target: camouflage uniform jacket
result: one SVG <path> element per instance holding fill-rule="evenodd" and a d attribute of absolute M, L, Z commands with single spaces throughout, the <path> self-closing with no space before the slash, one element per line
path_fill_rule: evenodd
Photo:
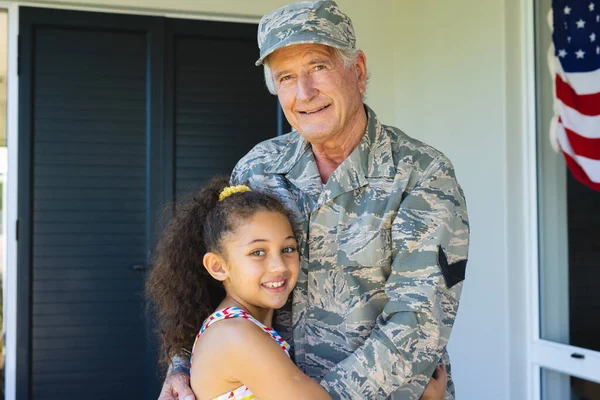
<path fill-rule="evenodd" d="M 293 294 L 292 311 L 281 310 L 276 316 L 275 327 L 292 345 L 297 366 L 325 387 L 334 399 L 418 399 L 440 359 L 449 364 L 446 346 L 457 311 L 468 250 L 469 230 L 464 195 L 455 177 L 452 164 L 442 153 L 406 135 L 398 129 L 380 124 L 374 112 L 366 106 L 368 117 L 367 130 L 359 145 L 333 173 L 323 186 L 310 145 L 296 132 L 261 142 L 239 162 L 232 173 L 232 183 L 246 185 L 275 194 L 292 211 L 296 226 L 301 260 L 301 271 Z M 446 399 L 453 399 L 454 388 L 450 379 Z"/>

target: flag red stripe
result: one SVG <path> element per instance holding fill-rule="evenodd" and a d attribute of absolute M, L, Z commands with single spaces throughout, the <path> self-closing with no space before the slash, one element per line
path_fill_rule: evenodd
<path fill-rule="evenodd" d="M 586 138 L 577 134 L 577 133 L 563 126 L 566 134 L 568 138 L 570 145 L 576 155 L 596 160 L 600 160 L 600 139 L 594 139 Z"/>
<path fill-rule="evenodd" d="M 567 166 L 575 178 L 582 183 L 595 190 L 600 192 L 600 183 L 596 183 L 592 181 L 587 175 L 583 169 L 578 165 L 576 161 L 567 154 L 563 152 Z"/>
<path fill-rule="evenodd" d="M 600 93 L 596 93 L 584 95 L 578 95 L 568 83 L 564 82 L 557 73 L 555 76 L 556 93 L 556 97 L 562 101 L 566 105 L 578 111 L 582 114 L 590 116 L 595 116 L 600 115 Z"/>

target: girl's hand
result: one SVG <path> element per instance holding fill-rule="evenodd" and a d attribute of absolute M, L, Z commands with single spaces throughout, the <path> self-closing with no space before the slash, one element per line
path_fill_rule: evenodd
<path fill-rule="evenodd" d="M 448 375 L 445 368 L 444 364 L 437 366 L 432 377 L 427 385 L 423 394 L 420 400 L 442 400 L 446 393 L 446 388 L 448 380 Z"/>

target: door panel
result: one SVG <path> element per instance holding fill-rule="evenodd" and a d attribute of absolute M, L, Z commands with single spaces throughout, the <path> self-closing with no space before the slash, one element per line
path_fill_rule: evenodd
<path fill-rule="evenodd" d="M 198 24 L 194 21 L 178 20 L 169 20 L 167 26 L 169 37 L 167 52 L 170 63 L 167 73 L 172 74 L 167 85 L 167 99 L 172 102 L 168 118 L 172 118 L 168 124 L 173 129 L 174 149 L 174 186 L 175 197 L 180 197 L 216 175 L 229 175 L 238 160 L 256 144 L 278 134 L 277 117 L 278 106 L 276 97 L 269 94 L 264 84 L 263 69 L 254 65 L 258 52 L 256 44 L 256 24 L 232 24 L 213 22 Z"/>
<path fill-rule="evenodd" d="M 137 388 L 145 387 L 145 369 L 130 367 L 145 365 L 145 323 L 143 317 L 143 278 L 130 266 L 144 261 L 146 254 L 146 57 L 146 36 L 142 33 L 67 30 L 59 28 L 39 28 L 35 30 L 34 75 L 35 83 L 33 145 L 33 206 L 32 397 L 36 399 L 68 398 L 76 387 L 81 387 L 87 398 L 94 399 L 136 396 Z M 120 355 L 126 357 L 127 362 L 119 362 Z"/>
<path fill-rule="evenodd" d="M 64 399 L 82 395 L 89 399 L 144 398 L 151 381 L 157 381 L 156 373 L 148 374 L 146 366 L 149 346 L 144 309 L 144 273 L 132 269 L 133 265 L 145 265 L 148 249 L 150 187 L 148 154 L 153 132 L 148 121 L 151 114 L 149 84 L 155 74 L 149 61 L 153 48 L 150 38 L 157 25 L 150 19 L 99 14 L 23 8 L 21 12 L 21 123 L 20 142 L 24 144 L 21 155 L 25 162 L 20 167 L 21 207 L 19 220 L 24 222 L 24 234 L 18 243 L 26 257 L 19 257 L 20 271 L 30 271 L 20 281 L 27 280 L 28 302 L 20 324 L 26 364 L 21 363 L 17 396 L 21 399 Z"/>

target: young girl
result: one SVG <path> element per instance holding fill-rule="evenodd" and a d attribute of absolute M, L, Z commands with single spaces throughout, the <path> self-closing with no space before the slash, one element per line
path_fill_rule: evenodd
<path fill-rule="evenodd" d="M 168 225 L 158 245 L 154 265 L 147 282 L 148 293 L 155 305 L 162 338 L 162 362 L 168 362 L 183 349 L 192 349 L 191 386 L 198 400 L 211 399 L 331 399 L 322 387 L 299 370 L 289 358 L 289 345 L 271 327 L 273 312 L 285 304 L 297 280 L 299 269 L 299 259 L 297 245 L 287 212 L 278 200 L 266 194 L 252 191 L 246 186 L 229 187 L 226 179 L 214 179 L 193 197 L 178 206 L 175 215 Z M 438 393 L 445 393 L 445 380 L 431 380 L 439 386 Z M 434 400 L 444 396 L 435 394 Z"/>

